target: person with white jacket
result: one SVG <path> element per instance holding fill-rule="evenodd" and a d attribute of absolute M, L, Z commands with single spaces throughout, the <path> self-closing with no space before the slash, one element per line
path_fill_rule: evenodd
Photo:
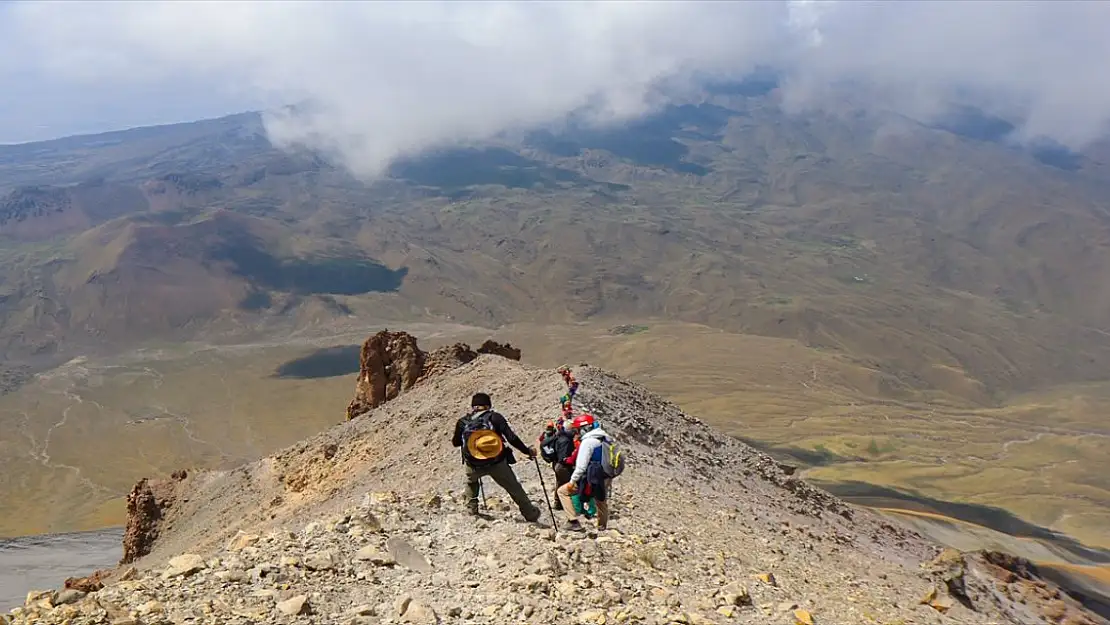
<path fill-rule="evenodd" d="M 569 481 L 557 490 L 558 495 L 568 518 L 568 529 L 579 532 L 584 529 L 572 501 L 572 497 L 576 492 L 583 498 L 593 498 L 597 509 L 598 531 L 606 530 L 609 514 L 607 495 L 612 483 L 601 468 L 602 442 L 611 440 L 593 415 L 583 414 L 574 418 L 569 427 L 576 432 L 580 440 L 574 463 L 574 469 Z"/>

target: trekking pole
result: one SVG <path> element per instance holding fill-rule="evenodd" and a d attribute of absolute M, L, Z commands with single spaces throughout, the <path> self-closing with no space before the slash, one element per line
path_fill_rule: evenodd
<path fill-rule="evenodd" d="M 488 503 L 487 503 L 484 489 L 484 485 L 481 478 L 479 478 L 479 491 L 481 496 L 483 509 L 485 510 L 488 515 L 489 512 Z"/>
<path fill-rule="evenodd" d="M 546 490 L 546 486 L 542 476 L 542 471 L 540 468 L 538 460 L 534 455 L 532 460 L 534 461 L 544 494 L 545 501 L 549 510 L 553 523 L 553 527 L 557 533 L 558 529 L 558 525 L 550 501 L 548 493 Z"/>

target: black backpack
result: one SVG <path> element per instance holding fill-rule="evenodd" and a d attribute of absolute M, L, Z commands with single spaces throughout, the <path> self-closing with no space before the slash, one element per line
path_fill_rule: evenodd
<path fill-rule="evenodd" d="M 557 431 L 543 438 L 540 447 L 540 454 L 543 460 L 550 464 L 557 462 L 559 459 L 557 455 L 557 449 L 555 444 L 559 435 Z"/>
<path fill-rule="evenodd" d="M 492 410 L 487 410 L 480 413 L 476 413 L 465 417 L 461 434 L 463 456 L 468 463 L 474 465 L 486 464 L 500 459 L 504 452 L 504 443 L 499 433 L 494 430 L 491 420 Z"/>

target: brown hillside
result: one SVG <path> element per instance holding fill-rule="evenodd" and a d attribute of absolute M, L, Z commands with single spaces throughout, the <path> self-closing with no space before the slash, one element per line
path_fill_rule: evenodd
<path fill-rule="evenodd" d="M 1110 224 L 1098 146 L 1071 171 L 1054 167 L 1029 153 L 889 115 L 852 113 L 849 97 L 842 115 L 787 116 L 772 93 L 753 97 L 713 95 L 622 128 L 525 134 L 505 143 L 431 154 L 395 165 L 391 178 L 368 186 L 306 154 L 284 154 L 259 141 L 257 119 L 240 117 L 126 134 L 102 152 L 75 138 L 33 156 L 41 170 L 45 153 L 86 160 L 118 185 L 134 185 L 156 211 L 134 217 L 159 220 L 170 229 L 145 241 L 166 250 L 120 255 L 114 281 L 77 289 L 71 276 L 44 303 L 35 291 L 65 260 L 55 249 L 11 250 L 5 284 L 14 313 L 0 323 L 0 336 L 44 334 L 60 338 L 46 345 L 10 337 L 7 344 L 14 355 L 91 340 L 112 346 L 174 336 L 203 338 L 213 331 L 287 332 L 289 311 L 315 305 L 319 313 L 297 313 L 322 324 L 363 308 L 489 326 L 514 322 L 663 317 L 740 332 L 799 339 L 807 345 L 846 354 L 887 378 L 884 396 L 904 398 L 923 389 L 955 392 L 974 403 L 996 403 L 1011 392 L 1104 378 L 1110 363 L 1110 336 L 1101 331 L 1110 314 L 1110 295 L 1099 278 L 1110 266 Z M 193 222 L 210 209 L 256 218 L 276 235 L 238 239 L 218 230 L 234 259 L 251 267 L 229 278 Z M 0 167 L 0 187 L 37 181 L 18 166 Z M 58 162 L 58 180 L 81 181 L 81 169 Z M 167 287 L 159 287 L 154 259 L 167 261 Z M 324 257 L 329 269 L 305 255 Z"/>
<path fill-rule="evenodd" d="M 459 453 L 448 442 L 453 422 L 474 390 L 487 390 L 517 430 L 528 437 L 559 410 L 553 400 L 566 388 L 555 371 L 531 369 L 504 358 L 485 356 L 428 381 L 365 415 L 262 460 L 227 471 L 181 473 L 163 486 L 160 531 L 151 554 L 135 563 L 138 570 L 104 577 L 107 587 L 88 597 L 67 596 L 73 607 L 49 607 L 62 595 L 34 595 L 13 622 L 55 623 L 83 613 L 94 624 L 135 614 L 180 619 L 199 610 L 220 621 L 294 622 L 301 613 L 316 623 L 369 623 L 382 620 L 416 623 L 600 623 L 615 622 L 672 623 L 860 622 L 983 623 L 1106 623 L 1050 583 L 1034 578 L 1018 559 L 940 550 L 916 534 L 811 487 L 787 468 L 613 375 L 590 367 L 576 368 L 582 410 L 590 410 L 627 448 L 629 467 L 615 483 L 613 527 L 601 535 L 581 537 L 518 521 L 498 489 L 487 492 L 489 519 L 469 519 L 461 509 Z M 542 498 L 536 467 L 523 460 L 514 467 L 534 501 Z"/>

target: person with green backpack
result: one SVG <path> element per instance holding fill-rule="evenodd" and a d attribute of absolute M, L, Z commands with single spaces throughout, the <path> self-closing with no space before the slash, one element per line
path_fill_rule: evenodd
<path fill-rule="evenodd" d="M 511 449 L 504 444 L 506 440 L 532 460 L 536 457 L 536 451 L 523 443 L 510 427 L 505 417 L 492 409 L 489 394 L 477 393 L 471 399 L 471 412 L 457 420 L 452 440 L 453 446 L 461 448 L 462 460 L 465 467 L 467 504 L 471 515 L 478 515 L 479 489 L 481 477 L 489 476 L 510 495 L 527 521 L 534 522 L 540 518 L 541 512 L 530 500 L 511 467 L 516 461 Z"/>
<path fill-rule="evenodd" d="M 580 444 L 570 480 L 557 491 L 568 519 L 567 529 L 574 531 L 584 531 L 574 504 L 574 495 L 578 494 L 593 500 L 596 506 L 599 532 L 607 529 L 609 514 L 608 494 L 611 488 L 612 479 L 622 473 L 624 468 L 624 455 L 614 439 L 607 434 L 593 415 L 581 414 L 571 422 L 571 429 L 580 436 Z"/>

